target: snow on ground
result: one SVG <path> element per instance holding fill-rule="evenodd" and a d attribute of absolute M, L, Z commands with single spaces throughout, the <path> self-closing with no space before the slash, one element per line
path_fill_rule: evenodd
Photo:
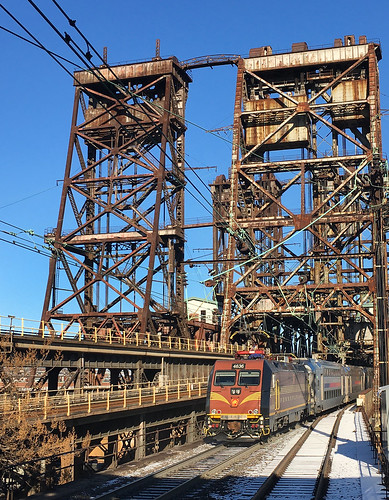
<path fill-rule="evenodd" d="M 372 451 L 368 434 L 360 412 L 356 412 L 354 408 L 345 411 L 339 428 L 337 441 L 332 454 L 332 464 L 329 489 L 325 500 L 384 500 L 386 496 Z M 245 464 L 235 468 L 212 490 L 207 493 L 209 499 L 216 500 L 236 500 L 240 498 L 247 498 L 248 487 L 285 448 L 289 449 L 305 430 L 302 426 L 287 433 L 274 436 L 268 443 L 264 443 L 263 451 L 248 459 Z M 174 448 L 162 453 L 161 459 L 154 461 L 156 457 L 149 457 L 144 462 L 124 465 L 115 470 L 109 470 L 112 478 L 109 482 L 113 487 L 127 478 L 136 478 L 146 476 L 210 448 L 210 444 L 192 445 L 190 449 L 180 448 Z M 296 499 L 300 494 L 296 492 Z M 98 487 L 94 494 L 98 493 Z"/>
<path fill-rule="evenodd" d="M 338 433 L 337 441 L 332 454 L 332 463 L 329 488 L 326 498 L 328 500 L 353 499 L 358 500 L 377 500 L 386 499 L 385 490 L 381 483 L 381 477 L 378 472 L 377 465 L 373 455 L 368 434 L 363 421 L 362 413 L 355 412 L 355 408 L 346 410 L 341 421 Z"/>

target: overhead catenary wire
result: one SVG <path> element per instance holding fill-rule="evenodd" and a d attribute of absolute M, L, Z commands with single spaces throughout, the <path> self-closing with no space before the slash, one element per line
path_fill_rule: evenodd
<path fill-rule="evenodd" d="M 0 8 L 5 12 L 6 12 L 8 16 L 24 30 L 34 41 L 38 46 L 40 48 L 46 52 L 57 64 L 59 64 L 62 69 L 72 78 L 74 78 L 72 72 L 67 69 L 57 57 L 54 52 L 51 51 L 44 46 L 26 27 L 7 9 L 5 8 L 3 4 L 0 4 Z"/>
<path fill-rule="evenodd" d="M 45 193 L 54 189 L 58 187 L 57 185 L 46 189 L 32 194 L 15 201 L 8 203 L 4 205 L 0 206 L 0 210 L 6 208 L 15 204 L 17 204 L 32 198 L 41 194 Z"/>
<path fill-rule="evenodd" d="M 42 50 L 44 50 L 44 48 L 38 43 L 32 41 L 10 30 L 5 27 L 0 25 L 0 29 L 34 46 Z M 80 69 L 84 69 L 82 67 L 70 60 L 52 51 L 49 51 L 50 54 Z M 1 6 L 3 9 L 4 10 L 3 6 Z"/>
<path fill-rule="evenodd" d="M 0 241 L 14 245 L 24 249 L 27 250 L 37 253 L 49 258 L 50 258 L 52 254 L 46 253 L 42 250 L 40 250 L 34 246 L 34 247 L 29 246 L 19 242 L 15 240 L 8 240 L 4 238 L 0 238 Z"/>

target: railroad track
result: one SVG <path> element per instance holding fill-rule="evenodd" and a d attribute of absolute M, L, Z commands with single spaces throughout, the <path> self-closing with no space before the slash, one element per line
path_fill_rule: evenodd
<path fill-rule="evenodd" d="M 232 446 L 217 445 L 213 448 L 195 456 L 140 479 L 132 481 L 131 483 L 112 489 L 106 493 L 94 496 L 94 500 L 114 500 L 122 498 L 129 499 L 156 499 L 165 500 L 173 498 L 182 498 L 187 491 L 197 487 L 203 482 L 228 469 L 237 461 L 242 461 L 246 459 L 254 452 L 263 446 L 260 442 L 250 446 Z"/>
<path fill-rule="evenodd" d="M 298 439 L 294 438 L 295 443 L 289 450 L 282 447 L 283 451 L 278 452 L 271 461 L 264 465 L 255 477 L 247 477 L 237 493 L 236 489 L 232 494 L 234 498 L 242 500 L 270 500 L 295 498 L 299 500 L 318 500 L 324 498 L 329 481 L 331 451 L 335 444 L 339 423 L 346 408 L 341 411 L 318 417 Z M 237 467 L 244 470 L 249 462 L 261 462 L 269 452 L 269 447 L 273 447 L 276 443 L 256 443 L 248 447 L 238 446 L 228 447 L 220 445 L 162 470 L 113 489 L 93 498 L 97 500 L 136 499 L 157 500 L 206 498 L 208 493 L 219 483 L 219 497 L 223 498 L 223 493 L 220 489 L 220 483 L 227 485 L 226 480 L 232 476 L 240 476 L 233 470 Z"/>
<path fill-rule="evenodd" d="M 283 499 L 316 500 L 323 499 L 327 491 L 329 480 L 331 452 L 335 444 L 341 418 L 346 408 L 336 413 L 318 417 L 310 427 L 284 457 L 279 461 L 279 456 L 275 459 L 262 471 L 262 483 L 258 490 L 252 495 L 238 497 L 253 500 L 260 500 L 265 498 L 269 500 Z M 275 460 L 280 462 L 273 469 Z M 255 488 L 259 484 L 253 485 Z"/>

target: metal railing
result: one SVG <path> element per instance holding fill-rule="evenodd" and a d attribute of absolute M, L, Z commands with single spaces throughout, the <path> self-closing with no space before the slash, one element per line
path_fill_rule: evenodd
<path fill-rule="evenodd" d="M 122 331 L 118 333 L 114 330 L 110 328 L 99 329 L 95 327 L 91 332 L 86 333 L 82 330 L 81 325 L 74 325 L 74 327 L 66 328 L 63 323 L 51 323 L 55 330 L 43 321 L 29 320 L 22 318 L 0 316 L 0 333 L 4 338 L 5 341 L 12 341 L 15 337 L 34 336 L 51 341 L 71 340 L 81 342 L 91 342 L 97 344 L 104 344 L 161 349 L 197 352 L 204 352 L 221 353 L 233 355 L 236 350 L 241 350 L 243 347 L 236 344 L 224 344 L 203 340 L 175 337 L 167 336 L 160 334 L 155 335 L 148 333 L 142 334 L 135 332 Z"/>
<path fill-rule="evenodd" d="M 25 418 L 39 418 L 45 420 L 65 419 L 72 416 L 107 412 L 132 408 L 147 405 L 163 404 L 196 397 L 204 397 L 206 394 L 208 379 L 204 378 L 173 381 L 159 385 L 154 385 L 150 383 L 138 384 L 131 388 L 119 386 L 98 387 L 94 386 L 81 389 L 68 389 L 60 391 L 42 391 L 33 393 L 29 391 L 11 393 L 11 394 L 4 393 L 0 395 L 0 416 L 4 418 L 12 416 L 20 421 Z"/>

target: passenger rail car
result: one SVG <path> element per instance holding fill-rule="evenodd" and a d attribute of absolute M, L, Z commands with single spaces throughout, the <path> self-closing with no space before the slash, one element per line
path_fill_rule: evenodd
<path fill-rule="evenodd" d="M 369 387 L 371 379 L 368 368 L 342 365 L 336 363 L 311 359 L 276 360 L 261 358 L 263 359 L 217 360 L 209 377 L 207 400 L 207 418 L 205 426 L 205 434 L 209 436 L 221 435 L 230 439 L 245 438 L 258 439 L 292 423 L 302 420 L 355 399 L 359 392 Z"/>

